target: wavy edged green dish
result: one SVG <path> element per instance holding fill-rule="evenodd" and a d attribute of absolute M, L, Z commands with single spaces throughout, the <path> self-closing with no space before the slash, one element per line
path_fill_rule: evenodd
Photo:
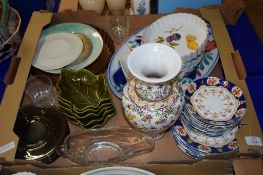
<path fill-rule="evenodd" d="M 106 82 L 105 78 L 103 74 L 97 75 L 94 74 L 89 71 L 84 69 L 77 71 L 66 68 L 62 68 L 60 76 L 57 85 L 58 95 L 58 99 L 60 107 L 66 117 L 68 121 L 85 129 L 100 127 L 104 125 L 108 120 L 110 118 L 116 114 L 116 111 L 111 99 L 111 94 Z"/>

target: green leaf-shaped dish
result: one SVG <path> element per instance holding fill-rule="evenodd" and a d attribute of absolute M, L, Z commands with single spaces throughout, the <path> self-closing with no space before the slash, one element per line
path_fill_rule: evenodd
<path fill-rule="evenodd" d="M 58 92 L 60 97 L 69 101 L 78 109 L 81 111 L 81 110 L 86 108 L 87 107 L 92 107 L 97 108 L 97 107 L 100 103 L 102 100 L 111 98 L 111 94 L 107 85 L 103 74 L 97 75 L 94 74 L 84 69 L 77 71 L 65 68 L 61 70 L 61 72 L 59 80 L 57 84 Z"/>
<path fill-rule="evenodd" d="M 93 120 L 100 120 L 99 124 L 104 124 L 109 117 L 115 115 L 115 109 L 112 103 L 111 98 L 111 94 L 103 74 L 96 75 L 84 69 L 77 71 L 66 68 L 62 68 L 60 76 L 57 84 L 59 103 L 61 108 L 68 120 L 80 126 L 84 126 L 95 127 L 88 124 Z M 106 111 L 110 111 L 107 116 L 104 114 Z M 106 110 L 110 108 L 112 110 Z"/>

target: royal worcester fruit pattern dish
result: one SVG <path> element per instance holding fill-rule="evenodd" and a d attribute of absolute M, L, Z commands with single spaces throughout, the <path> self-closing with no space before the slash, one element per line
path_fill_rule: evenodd
<path fill-rule="evenodd" d="M 151 43 L 155 42 L 165 44 L 171 47 L 176 50 L 181 57 L 183 64 L 181 70 L 182 72 L 186 72 L 191 71 L 198 65 L 203 58 L 204 53 L 207 45 L 208 37 L 208 28 L 206 22 L 201 18 L 199 16 L 187 13 L 177 13 L 173 14 L 166 15 L 160 18 L 155 21 L 145 29 L 142 39 L 143 43 Z"/>
<path fill-rule="evenodd" d="M 123 88 L 127 81 L 131 77 L 127 67 L 127 59 L 130 52 L 135 48 L 142 44 L 142 36 L 146 28 L 145 28 L 133 34 L 132 36 L 122 43 L 120 47 L 116 50 L 111 59 L 109 63 L 107 73 L 107 77 L 109 84 L 109 86 L 113 92 L 117 97 L 121 98 Z M 206 77 L 212 72 L 219 58 L 219 54 L 210 25 L 207 22 L 209 35 L 208 36 L 208 41 L 204 56 L 199 65 L 188 75 L 180 80 L 181 84 L 184 89 L 186 88 L 188 84 L 195 80 Z"/>

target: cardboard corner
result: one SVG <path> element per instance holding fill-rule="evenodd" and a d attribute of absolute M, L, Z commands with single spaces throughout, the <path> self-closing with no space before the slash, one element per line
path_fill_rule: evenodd
<path fill-rule="evenodd" d="M 233 160 L 233 164 L 235 172 L 236 175 L 262 175 L 263 173 L 263 163 L 261 159 L 262 158 L 257 158 L 259 159 L 239 159 Z"/>
<path fill-rule="evenodd" d="M 245 80 L 244 79 L 240 79 L 233 59 L 231 53 L 235 53 L 232 43 L 225 25 L 220 12 L 219 9 L 212 9 L 202 8 L 200 10 L 203 17 L 210 22 L 220 55 L 220 60 L 222 64 L 224 72 L 225 78 L 231 82 L 232 82 L 242 89 L 243 92 L 246 99 L 247 104 L 247 108 L 246 113 L 242 121 L 243 125 L 242 126 L 237 133 L 237 139 L 240 147 L 239 150 L 240 154 L 244 154 L 252 152 L 257 152 L 261 155 L 263 152 L 263 146 L 249 145 L 246 143 L 245 138 L 247 136 L 252 136 L 259 137 L 263 142 L 263 138 L 260 126 L 258 120 L 256 112 Z"/>
<path fill-rule="evenodd" d="M 61 12 L 67 10 L 71 10 L 75 11 L 73 10 L 78 10 L 78 0 L 60 0 L 60 3 L 58 11 Z"/>

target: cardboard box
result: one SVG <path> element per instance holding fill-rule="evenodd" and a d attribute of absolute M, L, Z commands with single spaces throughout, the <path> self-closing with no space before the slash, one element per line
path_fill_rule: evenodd
<path fill-rule="evenodd" d="M 229 24 L 234 25 L 237 21 L 242 13 L 244 12 L 245 8 L 245 6 L 243 0 L 209 0 L 211 1 L 203 0 L 196 1 L 192 0 L 186 0 L 182 1 L 172 0 L 161 0 L 159 1 L 152 2 L 151 6 L 155 6 L 153 7 L 156 8 L 157 13 L 170 13 L 178 9 L 187 8 L 193 9 L 194 8 L 216 8 L 220 9 L 220 11 L 223 17 L 225 24 Z M 61 0 L 59 8 L 59 11 L 70 10 L 75 10 L 80 9 L 78 2 L 78 0 Z M 129 8 L 129 1 L 127 1 L 127 5 Z M 107 8 L 106 6 L 105 9 Z"/>
<path fill-rule="evenodd" d="M 30 72 L 32 61 L 42 29 L 45 25 L 71 21 L 86 23 L 107 31 L 107 17 L 95 15 L 87 11 L 65 11 L 55 14 L 39 12 L 34 12 L 31 19 L 17 55 L 18 58 L 13 60 L 15 66 L 10 71 L 10 80 L 5 93 L 3 99 L 0 109 L 0 157 L 8 161 L 14 160 L 18 140 L 17 136 L 13 133 L 13 129 L 19 107 L 23 99 L 25 84 Z M 200 12 L 203 18 L 210 22 L 219 51 L 221 61 L 213 73 L 213 75 L 222 74 L 221 63 L 223 67 L 223 72 L 227 80 L 231 81 L 240 87 L 243 91 L 247 100 L 247 113 L 242 122 L 242 126 L 238 132 L 237 137 L 240 147 L 238 154 L 224 154 L 208 157 L 206 159 L 226 159 L 242 157 L 258 157 L 262 155 L 263 151 L 263 147 L 253 144 L 247 144 L 245 138 L 249 136 L 253 136 L 253 138 L 263 139 L 257 118 L 245 80 L 240 78 L 237 65 L 233 60 L 232 55 L 236 53 L 234 50 L 223 20 L 219 11 L 214 9 L 201 9 Z M 123 162 L 126 165 L 135 165 L 139 167 L 145 167 L 147 170 L 148 164 L 153 170 L 156 163 L 161 168 L 160 172 L 170 174 L 177 170 L 178 164 L 187 162 L 191 164 L 196 161 L 186 155 L 178 148 L 174 142 L 170 130 L 164 137 L 156 142 L 155 150 L 150 153 L 138 156 Z M 146 15 L 144 16 L 130 16 L 130 33 L 137 31 L 143 27 L 150 24 L 162 15 Z M 116 126 L 127 125 L 122 113 L 121 102 L 117 97 L 113 96 L 113 100 L 118 112 L 116 115 L 109 120 L 106 126 Z M 67 167 L 73 164 L 66 159 L 60 158 L 52 164 L 55 166 L 62 166 Z M 77 172 L 84 170 L 82 166 L 73 170 Z M 167 164 L 171 164 L 175 169 L 174 171 L 170 170 Z M 71 131 L 75 130 L 79 130 L 79 127 L 71 126 Z M 63 171 L 68 172 L 66 167 Z M 202 169 L 206 171 L 206 166 Z M 220 174 L 226 174 L 224 171 Z M 94 168 L 93 166 L 88 168 Z M 193 171 L 195 172 L 195 167 Z"/>
<path fill-rule="evenodd" d="M 126 166 L 139 168 L 156 174 L 157 175 L 173 175 L 177 174 L 184 175 L 262 175 L 263 171 L 263 167 L 262 162 L 258 159 L 240 159 L 236 160 L 204 160 L 197 162 L 193 161 L 189 162 L 181 162 L 177 164 L 124 164 L 117 164 L 113 166 Z M 66 168 L 56 167 L 52 167 L 35 163 L 26 163 L 25 161 L 15 162 L 0 162 L 0 166 L 2 164 L 2 168 L 0 167 L 0 173 L 4 174 L 8 174 L 20 172 L 30 172 L 34 173 L 38 175 L 54 175 L 58 174 L 69 175 L 74 175 L 89 171 L 90 170 L 103 167 L 109 167 L 114 165 L 96 165 L 84 167 L 81 166 L 77 167 L 75 166 Z"/>

